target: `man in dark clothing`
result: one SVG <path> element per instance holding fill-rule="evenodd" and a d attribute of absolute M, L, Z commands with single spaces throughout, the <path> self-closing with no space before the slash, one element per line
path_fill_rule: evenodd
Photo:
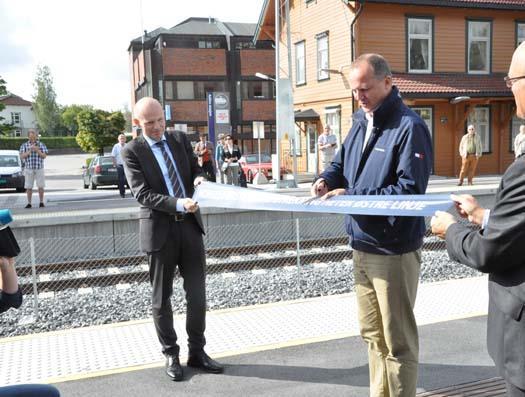
<path fill-rule="evenodd" d="M 521 156 L 510 165 L 502 177 L 493 210 L 484 210 L 471 195 L 453 196 L 460 214 L 471 222 L 481 226 L 482 230 L 474 230 L 457 222 L 451 214 L 437 211 L 431 222 L 433 233 L 446 240 L 447 250 L 451 258 L 470 267 L 489 274 L 489 302 L 487 326 L 487 347 L 500 375 L 506 380 L 507 396 L 525 396 L 525 226 L 525 157 Z M 506 80 L 515 97 L 517 117 L 525 119 L 525 42 L 515 50 Z"/>
<path fill-rule="evenodd" d="M 418 335 L 413 309 L 415 302 L 421 259 L 420 249 L 425 231 L 424 219 L 419 217 L 356 216 L 347 216 L 346 224 L 354 254 L 354 271 L 361 335 L 369 346 L 370 396 L 415 396 L 417 377 L 418 355 Z M 378 54 L 366 54 L 361 56 L 352 64 L 349 77 L 351 89 L 361 108 L 354 116 L 352 126 L 341 148 L 330 165 L 312 186 L 312 195 L 321 196 L 325 199 L 337 195 L 384 195 L 425 194 L 432 163 L 432 147 L 429 131 L 423 120 L 402 102 L 397 88 L 393 86 L 390 69 L 385 59 Z"/>

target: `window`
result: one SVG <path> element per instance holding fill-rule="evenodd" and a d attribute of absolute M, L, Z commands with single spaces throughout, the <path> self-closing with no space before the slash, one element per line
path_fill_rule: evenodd
<path fill-rule="evenodd" d="M 425 72 L 430 73 L 432 70 L 432 19 L 408 18 L 408 56 L 409 72 Z"/>
<path fill-rule="evenodd" d="M 516 41 L 517 39 L 516 47 L 520 45 L 524 40 L 525 42 L 525 22 L 518 22 L 516 28 Z"/>
<path fill-rule="evenodd" d="M 220 41 L 213 41 L 205 40 L 202 40 L 198 41 L 198 48 L 204 48 L 208 49 L 215 48 L 220 48 Z"/>
<path fill-rule="evenodd" d="M 514 152 L 514 141 L 516 137 L 519 132 L 519 129 L 522 124 L 525 124 L 525 122 L 517 117 L 515 114 L 512 119 L 511 129 L 511 133 L 509 145 L 510 146 L 509 150 L 510 152 Z"/>
<path fill-rule="evenodd" d="M 329 60 L 328 53 L 329 49 L 328 40 L 328 33 L 323 33 L 317 36 L 317 80 L 324 80 L 329 78 L 329 73 L 327 69 L 329 68 Z"/>
<path fill-rule="evenodd" d="M 225 81 L 167 81 L 165 84 L 165 91 L 166 99 L 171 100 L 202 100 L 206 99 L 206 93 L 216 91 L 225 91 Z"/>
<path fill-rule="evenodd" d="M 491 140 L 490 117 L 490 107 L 486 106 L 480 107 L 475 108 L 473 112 L 469 116 L 467 125 L 473 124 L 477 133 L 480 137 L 482 143 L 483 153 L 491 152 Z"/>
<path fill-rule="evenodd" d="M 194 88 L 194 83 L 191 81 L 177 81 L 176 84 L 177 99 L 195 99 Z"/>
<path fill-rule="evenodd" d="M 331 129 L 333 134 L 337 137 L 338 149 L 342 140 L 341 135 L 341 111 L 339 106 L 333 108 L 325 108 L 325 126 L 329 125 Z"/>
<path fill-rule="evenodd" d="M 490 46 L 491 30 L 491 23 L 483 21 L 468 21 L 468 72 L 475 74 L 482 74 L 490 72 L 490 54 L 491 50 Z"/>
<path fill-rule="evenodd" d="M 303 41 L 295 44 L 295 53 L 296 75 L 296 85 L 306 84 L 305 65 L 305 42 Z"/>
<path fill-rule="evenodd" d="M 16 125 L 20 124 L 21 120 L 21 113 L 19 112 L 11 112 L 11 123 L 15 125 Z"/>
<path fill-rule="evenodd" d="M 257 47 L 250 41 L 248 42 L 238 42 L 235 44 L 235 48 L 236 50 L 247 49 L 253 49 Z"/>
<path fill-rule="evenodd" d="M 274 81 L 243 81 L 241 83 L 242 99 L 273 99 L 275 96 Z"/>
<path fill-rule="evenodd" d="M 431 138 L 433 138 L 433 109 L 430 107 L 415 107 L 411 109 L 414 110 L 423 120 L 427 126 L 429 130 Z"/>
<path fill-rule="evenodd" d="M 297 156 L 301 156 L 301 148 L 302 144 L 301 139 L 301 132 L 300 127 L 295 124 L 294 129 L 294 138 L 289 140 L 290 149 L 289 154 L 290 152 L 290 156 L 292 156 L 294 152 L 294 142 L 295 144 L 295 155 Z"/>

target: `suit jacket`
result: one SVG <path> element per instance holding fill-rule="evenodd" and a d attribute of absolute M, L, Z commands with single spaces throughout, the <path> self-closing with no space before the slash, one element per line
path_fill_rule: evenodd
<path fill-rule="evenodd" d="M 455 224 L 449 227 L 446 234 L 446 245 L 450 257 L 468 266 L 489 274 L 489 305 L 487 337 L 488 350 L 496 365 L 500 374 L 511 383 L 525 390 L 525 214 L 525 157 L 520 157 L 511 164 L 503 176 L 496 197 L 496 203 L 492 211 L 486 229 L 479 231 L 472 231 L 463 225 Z"/>
<path fill-rule="evenodd" d="M 151 252 L 160 250 L 168 240 L 170 218 L 177 212 L 176 207 L 177 198 L 170 196 L 160 168 L 154 155 L 147 141 L 141 136 L 126 144 L 121 153 L 127 180 L 133 193 L 141 205 L 139 217 L 140 221 L 141 249 L 145 252 Z M 191 146 L 184 133 L 179 131 L 165 132 L 167 144 L 175 161 L 187 195 L 191 197 L 194 192 L 193 182 L 196 177 L 205 175 L 199 166 Z M 199 210 L 194 214 L 186 214 L 191 218 L 195 219 L 204 235 L 204 229 Z"/>

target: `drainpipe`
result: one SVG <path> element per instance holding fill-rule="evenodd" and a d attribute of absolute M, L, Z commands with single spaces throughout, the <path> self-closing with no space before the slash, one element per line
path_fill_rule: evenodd
<path fill-rule="evenodd" d="M 356 7 L 359 3 L 359 5 L 358 9 L 350 25 L 351 43 L 351 64 L 355 59 L 355 36 L 354 31 L 355 25 L 364 8 L 364 4 L 366 0 L 356 0 Z M 351 104 L 351 113 L 353 114 L 355 110 L 354 107 L 355 98 L 354 97 L 353 92 L 351 92 L 352 97 Z"/>

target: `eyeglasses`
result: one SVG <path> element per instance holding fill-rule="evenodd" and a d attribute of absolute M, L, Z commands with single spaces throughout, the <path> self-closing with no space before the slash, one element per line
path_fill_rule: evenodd
<path fill-rule="evenodd" d="M 524 79 L 525 77 L 525 76 L 512 77 L 506 76 L 504 79 L 505 82 L 507 87 L 510 88 L 512 87 L 515 82 L 521 79 Z"/>

